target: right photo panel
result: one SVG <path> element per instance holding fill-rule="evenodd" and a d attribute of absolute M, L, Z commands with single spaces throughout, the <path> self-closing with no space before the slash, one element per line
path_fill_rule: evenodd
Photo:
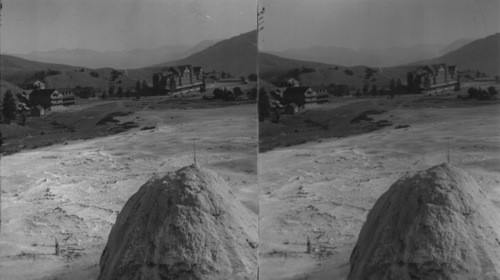
<path fill-rule="evenodd" d="M 500 79 L 500 3 L 496 0 L 475 1 L 471 0 L 334 0 L 330 1 L 260 0 L 257 10 L 259 95 L 258 99 L 259 121 L 259 279 L 500 279 Z"/>

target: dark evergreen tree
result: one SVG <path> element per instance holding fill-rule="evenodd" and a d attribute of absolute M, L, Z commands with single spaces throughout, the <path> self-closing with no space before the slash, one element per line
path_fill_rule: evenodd
<path fill-rule="evenodd" d="M 257 88 L 253 88 L 247 91 L 247 95 L 249 100 L 256 100 L 257 98 Z"/>
<path fill-rule="evenodd" d="M 366 84 L 364 84 L 362 90 L 363 95 L 366 95 L 364 96 L 368 95 L 369 89 L 368 85 Z"/>
<path fill-rule="evenodd" d="M 136 82 L 135 90 L 136 92 L 136 96 L 141 96 L 141 84 L 139 80 Z"/>
<path fill-rule="evenodd" d="M 391 79 L 390 84 L 390 90 L 391 92 L 395 92 L 396 90 L 396 83 L 394 79 Z"/>
<path fill-rule="evenodd" d="M 356 91 L 355 96 L 357 97 L 361 97 L 362 94 L 360 89 L 358 88 Z"/>
<path fill-rule="evenodd" d="M 142 90 L 142 94 L 144 95 L 148 95 L 149 91 L 149 86 L 148 86 L 146 81 L 144 80 L 143 79 L 141 88 Z"/>
<path fill-rule="evenodd" d="M 4 119 L 6 123 L 10 123 L 11 121 L 16 119 L 17 113 L 16 103 L 14 97 L 11 92 L 11 90 L 7 90 L 4 96 L 3 101 L 2 114 Z"/>
<path fill-rule="evenodd" d="M 404 85 L 402 83 L 401 79 L 398 78 L 396 81 L 396 89 L 400 95 L 404 90 Z"/>
<path fill-rule="evenodd" d="M 371 91 L 370 92 L 372 96 L 376 96 L 377 94 L 377 86 L 374 84 L 372 87 Z"/>
<path fill-rule="evenodd" d="M 120 85 L 117 90 L 116 94 L 118 98 L 122 98 L 123 96 L 123 89 Z"/>
<path fill-rule="evenodd" d="M 234 91 L 235 98 L 238 98 L 243 95 L 243 91 L 239 88 L 241 87 L 237 87 L 233 88 L 233 93 Z"/>
<path fill-rule="evenodd" d="M 268 97 L 267 93 L 264 88 L 259 89 L 258 98 L 258 107 L 259 121 L 261 121 L 261 122 L 266 118 L 270 116 L 271 109 L 269 97 Z"/>
<path fill-rule="evenodd" d="M 495 87 L 493 86 L 492 86 L 488 87 L 488 89 L 489 97 L 491 98 L 496 95 L 497 95 L 498 92 L 497 91 Z"/>
<path fill-rule="evenodd" d="M 153 88 L 156 93 L 158 94 L 160 90 L 160 75 L 156 73 L 154 75 L 153 73 L 153 78 L 152 80 L 153 84 Z"/>
<path fill-rule="evenodd" d="M 109 86 L 108 93 L 108 94 L 110 98 L 114 96 L 114 84 L 112 84 Z"/>
<path fill-rule="evenodd" d="M 415 90 L 415 84 L 414 82 L 415 78 L 413 74 L 414 73 L 408 72 L 407 75 L 407 87 L 409 92 L 414 92 Z"/>

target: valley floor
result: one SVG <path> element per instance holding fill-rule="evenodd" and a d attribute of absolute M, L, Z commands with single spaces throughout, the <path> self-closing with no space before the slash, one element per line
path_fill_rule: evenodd
<path fill-rule="evenodd" d="M 143 107 L 126 116 L 116 117 L 123 123 L 133 120 L 139 127 L 117 134 L 86 140 L 66 140 L 61 144 L 29 150 L 1 157 L 1 216 L 2 220 L 0 236 L 0 279 L 96 279 L 99 273 L 99 259 L 117 215 L 131 195 L 155 173 L 174 171 L 193 162 L 193 138 L 197 138 L 196 146 L 198 163 L 221 174 L 227 181 L 247 208 L 256 215 L 258 210 L 256 163 L 257 158 L 256 115 L 255 104 L 210 108 L 173 108 L 157 109 L 161 104 L 154 100 L 149 102 L 142 100 L 133 104 Z M 55 255 L 55 238 L 61 247 L 59 256 Z M 145 126 L 154 126 L 152 129 L 140 130 Z M 116 109 L 123 104 L 115 105 L 111 108 Z"/>
<path fill-rule="evenodd" d="M 431 107 L 432 101 L 425 106 L 405 106 L 403 101 L 400 106 L 384 107 L 387 111 L 381 114 L 371 115 L 372 121 L 389 120 L 394 126 L 387 126 L 369 133 L 338 138 L 324 138 L 319 141 L 317 135 L 309 138 L 308 143 L 274 150 L 259 154 L 259 251 L 260 279 L 345 279 L 349 273 L 349 258 L 365 219 L 377 199 L 399 178 L 408 171 L 422 170 L 447 161 L 447 146 L 449 142 L 451 164 L 465 169 L 476 178 L 491 201 L 500 209 L 500 103 L 487 104 L 471 101 L 465 106 L 452 106 L 444 99 Z M 312 253 L 306 254 L 307 237 L 311 239 Z M 396 124 L 409 127 L 395 129 Z"/>

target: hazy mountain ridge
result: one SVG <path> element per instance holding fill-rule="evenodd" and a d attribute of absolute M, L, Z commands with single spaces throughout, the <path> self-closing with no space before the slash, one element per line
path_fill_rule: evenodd
<path fill-rule="evenodd" d="M 332 46 L 316 46 L 300 49 L 293 49 L 293 48 L 278 52 L 269 52 L 269 53 L 283 57 L 292 59 L 312 61 L 347 66 L 349 67 L 354 66 L 367 65 L 373 67 L 387 67 L 400 65 L 410 63 L 416 61 L 433 58 L 457 49 L 471 42 L 471 39 L 460 39 L 448 45 L 440 44 L 423 44 L 407 47 L 395 47 L 380 49 L 368 49 L 354 50 L 349 48 Z"/>
<path fill-rule="evenodd" d="M 211 45 L 211 41 L 201 42 L 198 47 L 199 51 L 185 58 L 153 65 L 148 67 L 125 70 L 119 70 L 123 73 L 115 80 L 111 79 L 112 68 L 89 69 L 85 67 L 32 61 L 8 55 L 0 55 L 2 79 L 20 86 L 26 84 L 38 71 L 59 70 L 60 74 L 46 76 L 45 81 L 50 86 L 63 87 L 88 86 L 106 89 L 111 84 L 115 83 L 125 88 L 134 87 L 137 80 L 145 80 L 151 83 L 152 74 L 168 66 L 190 64 L 203 67 L 205 72 L 213 70 L 222 70 L 231 74 L 235 77 L 246 76 L 252 73 L 257 73 L 256 64 L 259 63 L 259 74 L 264 79 L 273 81 L 281 78 L 296 68 L 314 68 L 315 71 L 300 75 L 304 80 L 316 85 L 327 85 L 333 82 L 338 84 L 345 83 L 357 86 L 367 83 L 385 86 L 391 78 L 399 78 L 404 80 L 407 71 L 413 69 L 415 65 L 442 63 L 454 64 L 463 70 L 468 69 L 479 70 L 493 76 L 499 73 L 499 61 L 498 54 L 500 34 L 496 34 L 475 41 L 437 58 L 428 60 L 420 60 L 395 67 L 374 67 L 368 64 L 352 67 L 340 64 L 331 64 L 300 60 L 281 57 L 273 54 L 257 52 L 257 32 L 254 30 L 216 43 L 206 48 L 205 45 Z M 378 74 L 366 81 L 364 72 L 367 66 L 378 69 Z M 451 45 L 457 46 L 467 42 L 466 40 L 459 40 Z M 346 69 L 351 69 L 352 74 L 347 73 Z"/>
<path fill-rule="evenodd" d="M 218 40 L 205 40 L 194 46 L 178 45 L 164 46 L 152 49 L 138 49 L 115 51 L 106 51 L 102 52 L 86 49 L 71 49 L 61 48 L 49 51 L 37 51 L 26 54 L 13 54 L 13 56 L 35 61 L 49 63 L 57 63 L 69 65 L 80 66 L 90 68 L 101 68 L 108 67 L 122 69 L 140 68 L 157 63 L 161 61 L 179 59 L 200 51 L 218 42 Z"/>

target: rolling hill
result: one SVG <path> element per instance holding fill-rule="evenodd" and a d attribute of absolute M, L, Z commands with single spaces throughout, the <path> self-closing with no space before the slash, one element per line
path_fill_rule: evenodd
<path fill-rule="evenodd" d="M 484 38 L 476 40 L 462 47 L 436 58 L 414 62 L 410 65 L 436 64 L 439 63 L 446 63 L 450 65 L 457 65 L 458 70 L 463 70 L 470 69 L 474 71 L 478 70 L 491 76 L 500 75 L 500 58 L 499 54 L 500 50 L 500 33 L 496 33 L 496 34 L 488 36 Z"/>
<path fill-rule="evenodd" d="M 255 30 L 219 42 L 203 50 L 182 59 L 162 63 L 153 65 L 152 67 L 160 67 L 164 68 L 170 66 L 190 64 L 194 66 L 202 66 L 205 72 L 216 70 L 222 70 L 231 74 L 236 77 L 243 76 L 248 76 L 249 74 L 257 72 L 256 66 L 257 60 L 257 33 Z"/>
<path fill-rule="evenodd" d="M 17 85 L 15 86 L 24 87 L 28 84 L 36 80 L 42 80 L 48 88 L 54 87 L 59 88 L 63 87 L 90 86 L 95 88 L 104 90 L 108 88 L 110 84 L 115 84 L 115 87 L 121 86 L 125 89 L 135 87 L 136 81 L 145 79 L 150 81 L 152 74 L 159 69 L 138 69 L 129 71 L 117 70 L 110 68 L 91 69 L 83 67 L 72 66 L 61 64 L 55 64 L 32 61 L 8 55 L 0 55 L 0 71 L 2 80 Z M 113 71 L 118 71 L 115 76 L 113 77 Z M 49 75 L 49 71 L 54 72 Z M 43 70 L 44 74 L 40 74 Z"/>
<path fill-rule="evenodd" d="M 448 53 L 456 50 L 472 42 L 477 39 L 460 39 L 453 42 L 446 47 L 440 50 L 439 52 L 439 56 L 444 55 Z"/>

